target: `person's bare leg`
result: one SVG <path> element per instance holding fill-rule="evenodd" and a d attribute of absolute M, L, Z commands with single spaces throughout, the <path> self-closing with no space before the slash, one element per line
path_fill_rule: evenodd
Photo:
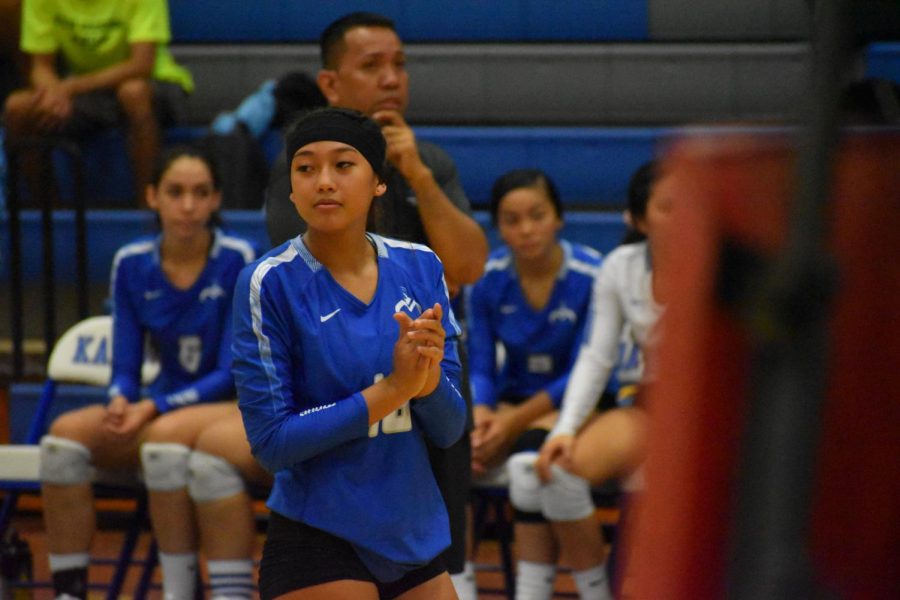
<path fill-rule="evenodd" d="M 132 164 L 135 187 L 136 207 L 144 207 L 146 186 L 151 182 L 153 166 L 160 152 L 161 144 L 161 134 L 153 106 L 153 90 L 150 81 L 142 79 L 132 79 L 122 83 L 116 91 L 118 99 L 128 119 L 128 145 Z"/>
<path fill-rule="evenodd" d="M 606 549 L 600 526 L 596 519 L 592 516 L 578 521 L 564 522 L 553 522 L 551 528 L 560 548 L 559 561 L 561 566 L 567 567 L 575 571 L 585 570 L 603 564 L 606 558 Z"/>
<path fill-rule="evenodd" d="M 560 548 L 560 564 L 565 567 L 569 567 L 579 593 L 580 598 L 587 600 L 611 600 L 612 596 L 610 591 L 606 570 L 606 548 L 599 524 L 592 515 L 584 519 L 566 522 L 553 522 L 552 527 Z"/>
<path fill-rule="evenodd" d="M 171 553 L 196 552 L 196 531 L 193 504 L 188 494 L 186 485 L 176 490 L 166 491 L 149 490 L 148 495 L 150 516 L 161 552 Z M 214 403 L 179 409 L 165 414 L 155 419 L 147 429 L 145 441 L 149 443 L 161 443 L 178 444 L 192 449 L 202 430 L 212 422 L 222 418 L 228 414 L 230 403 Z"/>
<path fill-rule="evenodd" d="M 251 454 L 240 414 L 236 405 L 227 417 L 219 420 L 203 431 L 197 441 L 192 459 L 191 489 L 201 536 L 201 546 L 207 561 L 213 598 L 248 598 L 253 588 L 255 568 L 252 559 L 255 546 L 256 528 L 252 499 L 246 488 L 247 483 L 271 486 L 272 477 L 261 468 Z"/>
<path fill-rule="evenodd" d="M 514 526 L 516 561 L 516 598 L 532 600 L 538 599 L 547 600 L 552 597 L 558 557 L 558 546 L 549 522 L 525 522 L 517 521 Z"/>
<path fill-rule="evenodd" d="M 596 485 L 629 472 L 639 464 L 643 457 L 646 428 L 646 418 L 641 409 L 625 408 L 605 412 L 589 423 L 578 437 L 572 455 L 571 473 Z M 599 525 L 592 516 L 577 521 L 553 522 L 552 527 L 560 548 L 561 564 L 570 567 L 581 597 L 610 598 L 604 565 L 606 558 L 606 550 Z"/>
<path fill-rule="evenodd" d="M 278 597 L 274 600 L 378 600 L 379 596 L 376 586 L 372 583 L 352 580 L 341 580 L 313 586 L 293 591 Z M 433 597 L 433 600 L 440 600 L 440 597 Z"/>
<path fill-rule="evenodd" d="M 73 485 L 42 483 L 42 502 L 49 552 L 62 554 L 88 551 L 95 526 L 92 485 L 90 481 Z M 61 415 L 50 427 L 48 434 L 82 444 L 91 454 L 92 463 L 102 468 L 137 468 L 137 440 L 125 444 L 107 438 L 101 427 L 105 406 L 95 405 Z"/>
<path fill-rule="evenodd" d="M 89 480 L 80 483 L 70 484 L 61 484 L 42 482 L 42 502 L 48 549 L 51 554 L 65 555 L 88 552 L 96 525 L 92 485 Z M 48 431 L 50 435 L 76 442 L 90 450 L 95 436 L 99 434 L 104 411 L 103 406 L 91 406 L 81 410 L 64 414 L 55 420 Z"/>
<path fill-rule="evenodd" d="M 166 597 L 192 596 L 196 579 L 197 530 L 192 502 L 187 489 L 188 478 L 187 474 L 190 451 L 204 427 L 228 414 L 231 403 L 213 403 L 178 409 L 158 417 L 147 429 L 142 455 L 152 526 L 158 543 L 163 573 L 163 586 Z"/>
<path fill-rule="evenodd" d="M 106 410 L 104 406 L 96 405 L 67 413 L 56 419 L 41 442 L 41 469 L 43 512 L 47 534 L 48 557 L 55 593 L 81 597 L 86 593 L 88 577 L 89 550 L 96 523 L 92 489 L 92 465 L 107 469 L 135 469 L 137 465 L 138 446 L 142 435 L 141 430 L 130 440 L 115 439 L 104 430 L 102 425 Z"/>
<path fill-rule="evenodd" d="M 218 499 L 196 503 L 196 513 L 201 535 L 203 553 L 209 560 L 247 558 L 252 556 L 256 531 L 252 500 L 246 490 L 241 493 Z M 240 473 L 246 481 L 262 485 L 270 485 L 273 479 L 255 460 L 250 451 L 240 414 L 235 407 L 228 416 L 214 423 L 202 432 L 194 446 L 196 450 L 224 459 Z"/>
<path fill-rule="evenodd" d="M 45 148 L 18 146 L 16 162 L 9 167 L 16 168 L 25 184 L 31 206 L 36 207 L 42 193 L 49 194 L 51 205 L 58 205 L 58 191 L 55 184 L 50 151 Z M 32 136 L 36 136 L 45 133 L 38 125 L 38 115 L 35 109 L 35 96 L 33 91 L 28 88 L 11 93 L 6 100 L 3 117 L 8 141 L 15 146 Z"/>
<path fill-rule="evenodd" d="M 445 572 L 409 590 L 397 597 L 397 600 L 457 600 L 458 598 L 448 573 Z"/>
<path fill-rule="evenodd" d="M 597 485 L 613 478 L 627 474 L 637 467 L 643 459 L 646 445 L 647 418 L 642 409 L 633 407 L 609 410 L 594 420 L 578 435 L 572 454 L 571 472 Z"/>
<path fill-rule="evenodd" d="M 515 548 L 517 561 L 525 561 L 544 564 L 556 564 L 559 551 L 556 539 L 549 523 L 529 523 L 515 522 L 514 527 L 514 537 L 516 541 Z"/>

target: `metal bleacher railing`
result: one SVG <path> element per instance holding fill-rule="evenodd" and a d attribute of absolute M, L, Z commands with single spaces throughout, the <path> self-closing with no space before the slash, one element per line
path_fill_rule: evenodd
<path fill-rule="evenodd" d="M 6 216 L 9 245 L 10 325 L 12 348 L 12 380 L 22 379 L 24 372 L 24 332 L 23 327 L 26 305 L 22 290 L 23 276 L 22 264 L 25 256 L 20 216 L 21 206 L 20 163 L 24 150 L 37 151 L 45 164 L 52 164 L 50 157 L 54 151 L 68 156 L 73 167 L 71 174 L 72 204 L 74 219 L 74 241 L 68 254 L 73 257 L 78 316 L 81 320 L 88 316 L 87 251 L 85 218 L 86 204 L 82 153 L 80 147 L 70 141 L 44 137 L 28 139 L 15 145 L 6 140 L 4 151 L 8 161 L 8 175 Z M 30 190 L 32 205 L 40 207 L 42 259 L 41 264 L 43 307 L 43 335 L 47 358 L 56 341 L 56 283 L 54 253 L 54 205 L 53 178 L 45 175 L 39 178 L 38 189 Z M 29 247 L 33 248 L 32 242 L 37 236 L 27 237 Z M 34 310 L 29 301 L 27 309 Z"/>

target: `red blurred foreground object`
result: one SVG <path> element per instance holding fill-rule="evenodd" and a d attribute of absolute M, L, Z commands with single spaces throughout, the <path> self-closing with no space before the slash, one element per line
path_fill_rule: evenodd
<path fill-rule="evenodd" d="M 795 157 L 787 138 L 740 136 L 714 139 L 689 139 L 676 143 L 665 162 L 678 181 L 669 262 L 655 267 L 668 299 L 659 351 L 657 384 L 649 391 L 648 404 L 652 419 L 649 453 L 645 469 L 647 487 L 629 533 L 631 556 L 625 591 L 628 597 L 671 600 L 725 598 L 733 531 L 742 435 L 752 383 L 749 379 L 754 339 L 729 294 L 743 294 L 739 283 L 731 282 L 722 257 L 735 245 L 768 262 L 783 248 Z M 900 201 L 900 136 L 896 133 L 846 135 L 840 145 L 830 206 L 831 230 L 829 245 L 839 274 L 829 322 L 827 387 L 812 504 L 808 550 L 817 585 L 840 598 L 900 598 L 900 328 Z M 767 324 L 753 322 L 758 331 Z"/>

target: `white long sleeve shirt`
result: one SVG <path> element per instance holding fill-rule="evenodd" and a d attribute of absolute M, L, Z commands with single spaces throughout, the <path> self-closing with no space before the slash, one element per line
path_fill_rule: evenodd
<path fill-rule="evenodd" d="M 643 350 L 650 340 L 653 328 L 662 312 L 662 307 L 654 302 L 652 295 L 652 274 L 648 244 L 644 242 L 620 246 L 607 256 L 594 283 L 587 333 L 570 377 L 563 400 L 560 417 L 551 435 L 574 435 L 594 408 L 618 361 L 621 335 L 627 325 L 635 345 Z"/>

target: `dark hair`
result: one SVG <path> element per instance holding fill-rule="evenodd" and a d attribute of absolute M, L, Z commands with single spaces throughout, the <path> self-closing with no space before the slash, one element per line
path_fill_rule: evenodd
<path fill-rule="evenodd" d="M 157 158 L 152 175 L 151 186 L 158 187 L 171 165 L 179 159 L 185 157 L 198 159 L 205 164 L 210 174 L 214 190 L 221 191 L 221 181 L 214 161 L 207 151 L 196 146 L 185 144 L 177 144 L 164 149 Z M 222 225 L 222 219 L 218 210 L 210 215 L 208 224 L 210 228 Z M 157 227 L 161 226 L 158 213 L 156 219 Z"/>
<path fill-rule="evenodd" d="M 344 142 L 355 148 L 369 163 L 380 181 L 385 181 L 386 161 L 386 142 L 378 123 L 356 110 L 334 107 L 325 107 L 312 110 L 302 115 L 288 127 L 284 137 L 285 156 L 289 165 L 298 149 L 313 141 L 330 140 Z"/>
<path fill-rule="evenodd" d="M 498 178 L 492 187 L 490 205 L 489 207 L 492 223 L 496 227 L 501 200 L 511 191 L 523 188 L 537 188 L 543 190 L 553 206 L 557 216 L 562 219 L 563 209 L 558 190 L 552 179 L 543 171 L 536 169 L 517 169 L 508 172 Z"/>
<path fill-rule="evenodd" d="M 900 123 L 900 86 L 890 80 L 874 78 L 866 78 L 846 85 L 842 90 L 840 98 L 840 109 L 843 121 L 851 125 L 888 125 Z"/>
<path fill-rule="evenodd" d="M 320 37 L 320 55 L 323 68 L 330 69 L 336 68 L 339 54 L 344 51 L 344 38 L 347 32 L 358 27 L 367 27 L 384 28 L 396 32 L 396 27 L 392 20 L 380 14 L 367 12 L 352 12 L 334 21 L 324 29 Z"/>
<path fill-rule="evenodd" d="M 284 125 L 293 121 L 301 112 L 327 105 L 327 102 L 313 78 L 303 71 L 291 71 L 279 77 L 273 92 L 275 100 L 275 113 L 272 120 L 271 126 L 280 128 Z"/>
<path fill-rule="evenodd" d="M 218 171 L 212 158 L 206 151 L 196 146 L 185 144 L 178 144 L 162 150 L 155 163 L 151 181 L 152 186 L 158 186 L 166 172 L 174 162 L 183 157 L 195 158 L 205 163 L 210 173 L 214 189 L 219 190 L 221 185 Z"/>
<path fill-rule="evenodd" d="M 649 198 L 652 192 L 652 187 L 656 183 L 659 173 L 659 166 L 656 161 L 652 160 L 643 164 L 635 171 L 630 180 L 628 188 L 627 209 L 631 217 L 631 223 L 622 241 L 623 244 L 639 242 L 646 239 L 646 235 L 637 229 L 635 220 L 645 218 Z"/>

